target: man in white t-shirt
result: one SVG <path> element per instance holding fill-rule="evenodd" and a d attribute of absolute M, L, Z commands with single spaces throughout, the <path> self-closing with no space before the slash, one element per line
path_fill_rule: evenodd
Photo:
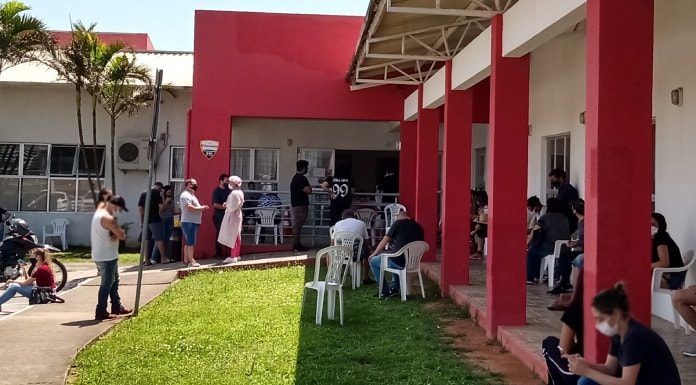
<path fill-rule="evenodd" d="M 334 224 L 334 229 L 335 233 L 343 232 L 347 232 L 363 236 L 363 248 L 358 255 L 359 255 L 363 263 L 363 271 L 369 271 L 369 267 L 367 263 L 367 258 L 363 258 L 367 255 L 366 250 L 370 238 L 365 223 L 358 219 L 357 220 L 353 210 L 347 209 L 342 212 L 341 217 L 342 219 Z M 371 282 L 366 276 L 365 283 Z"/>
<path fill-rule="evenodd" d="M 184 183 L 185 190 L 181 194 L 180 198 L 181 220 L 181 226 L 185 241 L 185 246 L 183 263 L 191 267 L 196 267 L 201 266 L 194 260 L 194 250 L 199 226 L 202 220 L 202 213 L 210 207 L 206 205 L 200 205 L 195 193 L 198 187 L 196 179 L 186 179 Z"/>

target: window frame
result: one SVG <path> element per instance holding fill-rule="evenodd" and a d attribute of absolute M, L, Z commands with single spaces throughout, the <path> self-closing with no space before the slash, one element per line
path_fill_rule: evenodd
<path fill-rule="evenodd" d="M 248 170 L 250 178 L 248 180 L 243 178 L 243 182 L 247 183 L 249 182 L 253 182 L 257 184 L 264 183 L 274 183 L 277 185 L 279 182 L 280 160 L 280 148 L 258 147 L 232 147 L 230 150 L 230 170 L 233 170 L 232 166 L 232 162 L 234 159 L 231 153 L 236 150 L 242 150 L 249 151 L 249 170 Z M 261 180 L 263 179 L 255 179 L 255 164 L 256 152 L 257 150 L 266 151 L 274 151 L 276 156 L 275 168 L 276 168 L 275 172 L 276 176 L 275 179 Z"/>
<path fill-rule="evenodd" d="M 547 176 L 554 168 L 561 168 L 565 171 L 567 176 L 567 180 L 570 180 L 571 154 L 570 150 L 571 142 L 571 133 L 569 132 L 562 133 L 544 137 L 544 150 L 545 155 L 543 159 L 543 165 L 546 171 L 545 171 L 543 180 L 545 180 L 545 184 L 544 184 L 547 197 L 549 197 L 549 193 L 552 189 L 550 182 Z M 562 138 L 564 141 L 564 149 L 563 153 L 559 153 L 557 149 L 558 147 L 557 141 Z M 563 163 L 562 167 L 555 165 L 555 156 L 563 156 Z M 554 141 L 554 148 L 553 153 L 549 153 L 549 142 Z M 551 164 L 550 159 L 552 155 L 554 158 L 553 164 Z"/>

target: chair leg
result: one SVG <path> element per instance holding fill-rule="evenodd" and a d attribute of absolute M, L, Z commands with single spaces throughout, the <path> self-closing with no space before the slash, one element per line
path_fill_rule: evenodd
<path fill-rule="evenodd" d="M 340 325 L 343 326 L 343 293 L 341 288 L 340 287 L 338 291 L 339 297 L 339 309 Z"/>
<path fill-rule="evenodd" d="M 405 269 L 400 271 L 399 272 L 398 274 L 400 282 L 401 300 L 406 302 L 407 295 L 406 290 L 407 292 L 407 282 L 406 280 L 407 274 Z"/>
<path fill-rule="evenodd" d="M 62 242 L 63 251 L 66 251 L 67 249 L 67 242 L 65 234 L 64 236 L 63 234 L 61 238 Z"/>
<path fill-rule="evenodd" d="M 255 244 L 259 245 L 260 235 L 261 227 L 257 224 L 255 227 Z"/>
<path fill-rule="evenodd" d="M 280 241 L 281 244 L 284 244 L 283 232 L 283 228 L 278 226 L 276 226 L 278 229 Z"/>
<path fill-rule="evenodd" d="M 379 298 L 383 297 L 382 296 L 384 279 L 384 272 L 382 271 L 379 278 L 375 277 L 375 278 L 379 280 L 378 284 Z"/>
<path fill-rule="evenodd" d="M 420 270 L 418 272 L 418 276 L 420 284 L 421 294 L 422 292 L 422 297 L 425 298 L 424 285 L 423 286 L 422 274 Z"/>
<path fill-rule="evenodd" d="M 541 265 L 540 270 L 539 281 L 541 282 L 543 279 L 544 272 L 546 271 L 546 257 L 543 257 L 541 260 Z"/>
<path fill-rule="evenodd" d="M 278 243 L 278 227 L 274 227 L 274 244 L 277 245 Z"/>
<path fill-rule="evenodd" d="M 335 318 L 335 296 L 336 292 L 333 290 L 329 290 L 327 294 L 326 292 L 327 298 L 327 319 L 332 320 Z"/>
<path fill-rule="evenodd" d="M 553 257 L 547 257 L 548 285 L 549 289 L 553 289 L 555 278 L 555 257 L 551 256 Z"/>
<path fill-rule="evenodd" d="M 361 286 L 362 276 L 361 278 L 362 272 L 362 266 L 361 261 L 358 260 L 358 261 L 353 264 L 355 264 L 356 276 L 356 286 L 359 288 Z"/>
<path fill-rule="evenodd" d="M 315 322 L 317 325 L 321 325 L 322 318 L 323 314 L 323 309 L 324 293 L 325 295 L 324 289 L 320 287 L 318 291 L 317 304 L 315 318 Z"/>

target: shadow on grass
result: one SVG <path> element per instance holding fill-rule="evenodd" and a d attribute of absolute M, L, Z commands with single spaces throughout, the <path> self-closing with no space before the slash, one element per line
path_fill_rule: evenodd
<path fill-rule="evenodd" d="M 396 384 L 502 384 L 501 377 L 487 373 L 465 362 L 443 334 L 439 324 L 441 318 L 468 318 L 466 310 L 447 301 L 442 300 L 436 287 L 428 282 L 426 286 L 426 299 L 422 299 L 419 290 L 404 303 L 397 297 L 382 299 L 374 297 L 378 287 L 374 283 L 352 291 L 349 285 L 344 286 L 344 327 L 339 324 L 338 303 L 335 320 L 328 320 L 324 310 L 321 326 L 314 324 L 317 294 L 315 290 L 307 290 L 305 304 L 301 312 L 295 385 L 320 384 L 349 384 L 353 385 Z M 314 266 L 308 265 L 305 270 L 305 281 L 312 281 Z"/>

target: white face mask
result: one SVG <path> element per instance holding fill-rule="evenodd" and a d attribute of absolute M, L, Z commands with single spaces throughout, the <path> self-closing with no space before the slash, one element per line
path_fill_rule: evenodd
<path fill-rule="evenodd" d="M 596 328 L 598 332 L 608 337 L 612 337 L 618 334 L 618 326 L 611 326 L 607 320 L 606 320 L 596 324 Z"/>
<path fill-rule="evenodd" d="M 651 226 L 651 235 L 653 235 L 653 236 L 658 232 L 658 228 L 654 226 Z"/>
<path fill-rule="evenodd" d="M 121 210 L 115 210 L 112 215 L 114 218 L 118 218 L 119 214 L 120 216 Z"/>

